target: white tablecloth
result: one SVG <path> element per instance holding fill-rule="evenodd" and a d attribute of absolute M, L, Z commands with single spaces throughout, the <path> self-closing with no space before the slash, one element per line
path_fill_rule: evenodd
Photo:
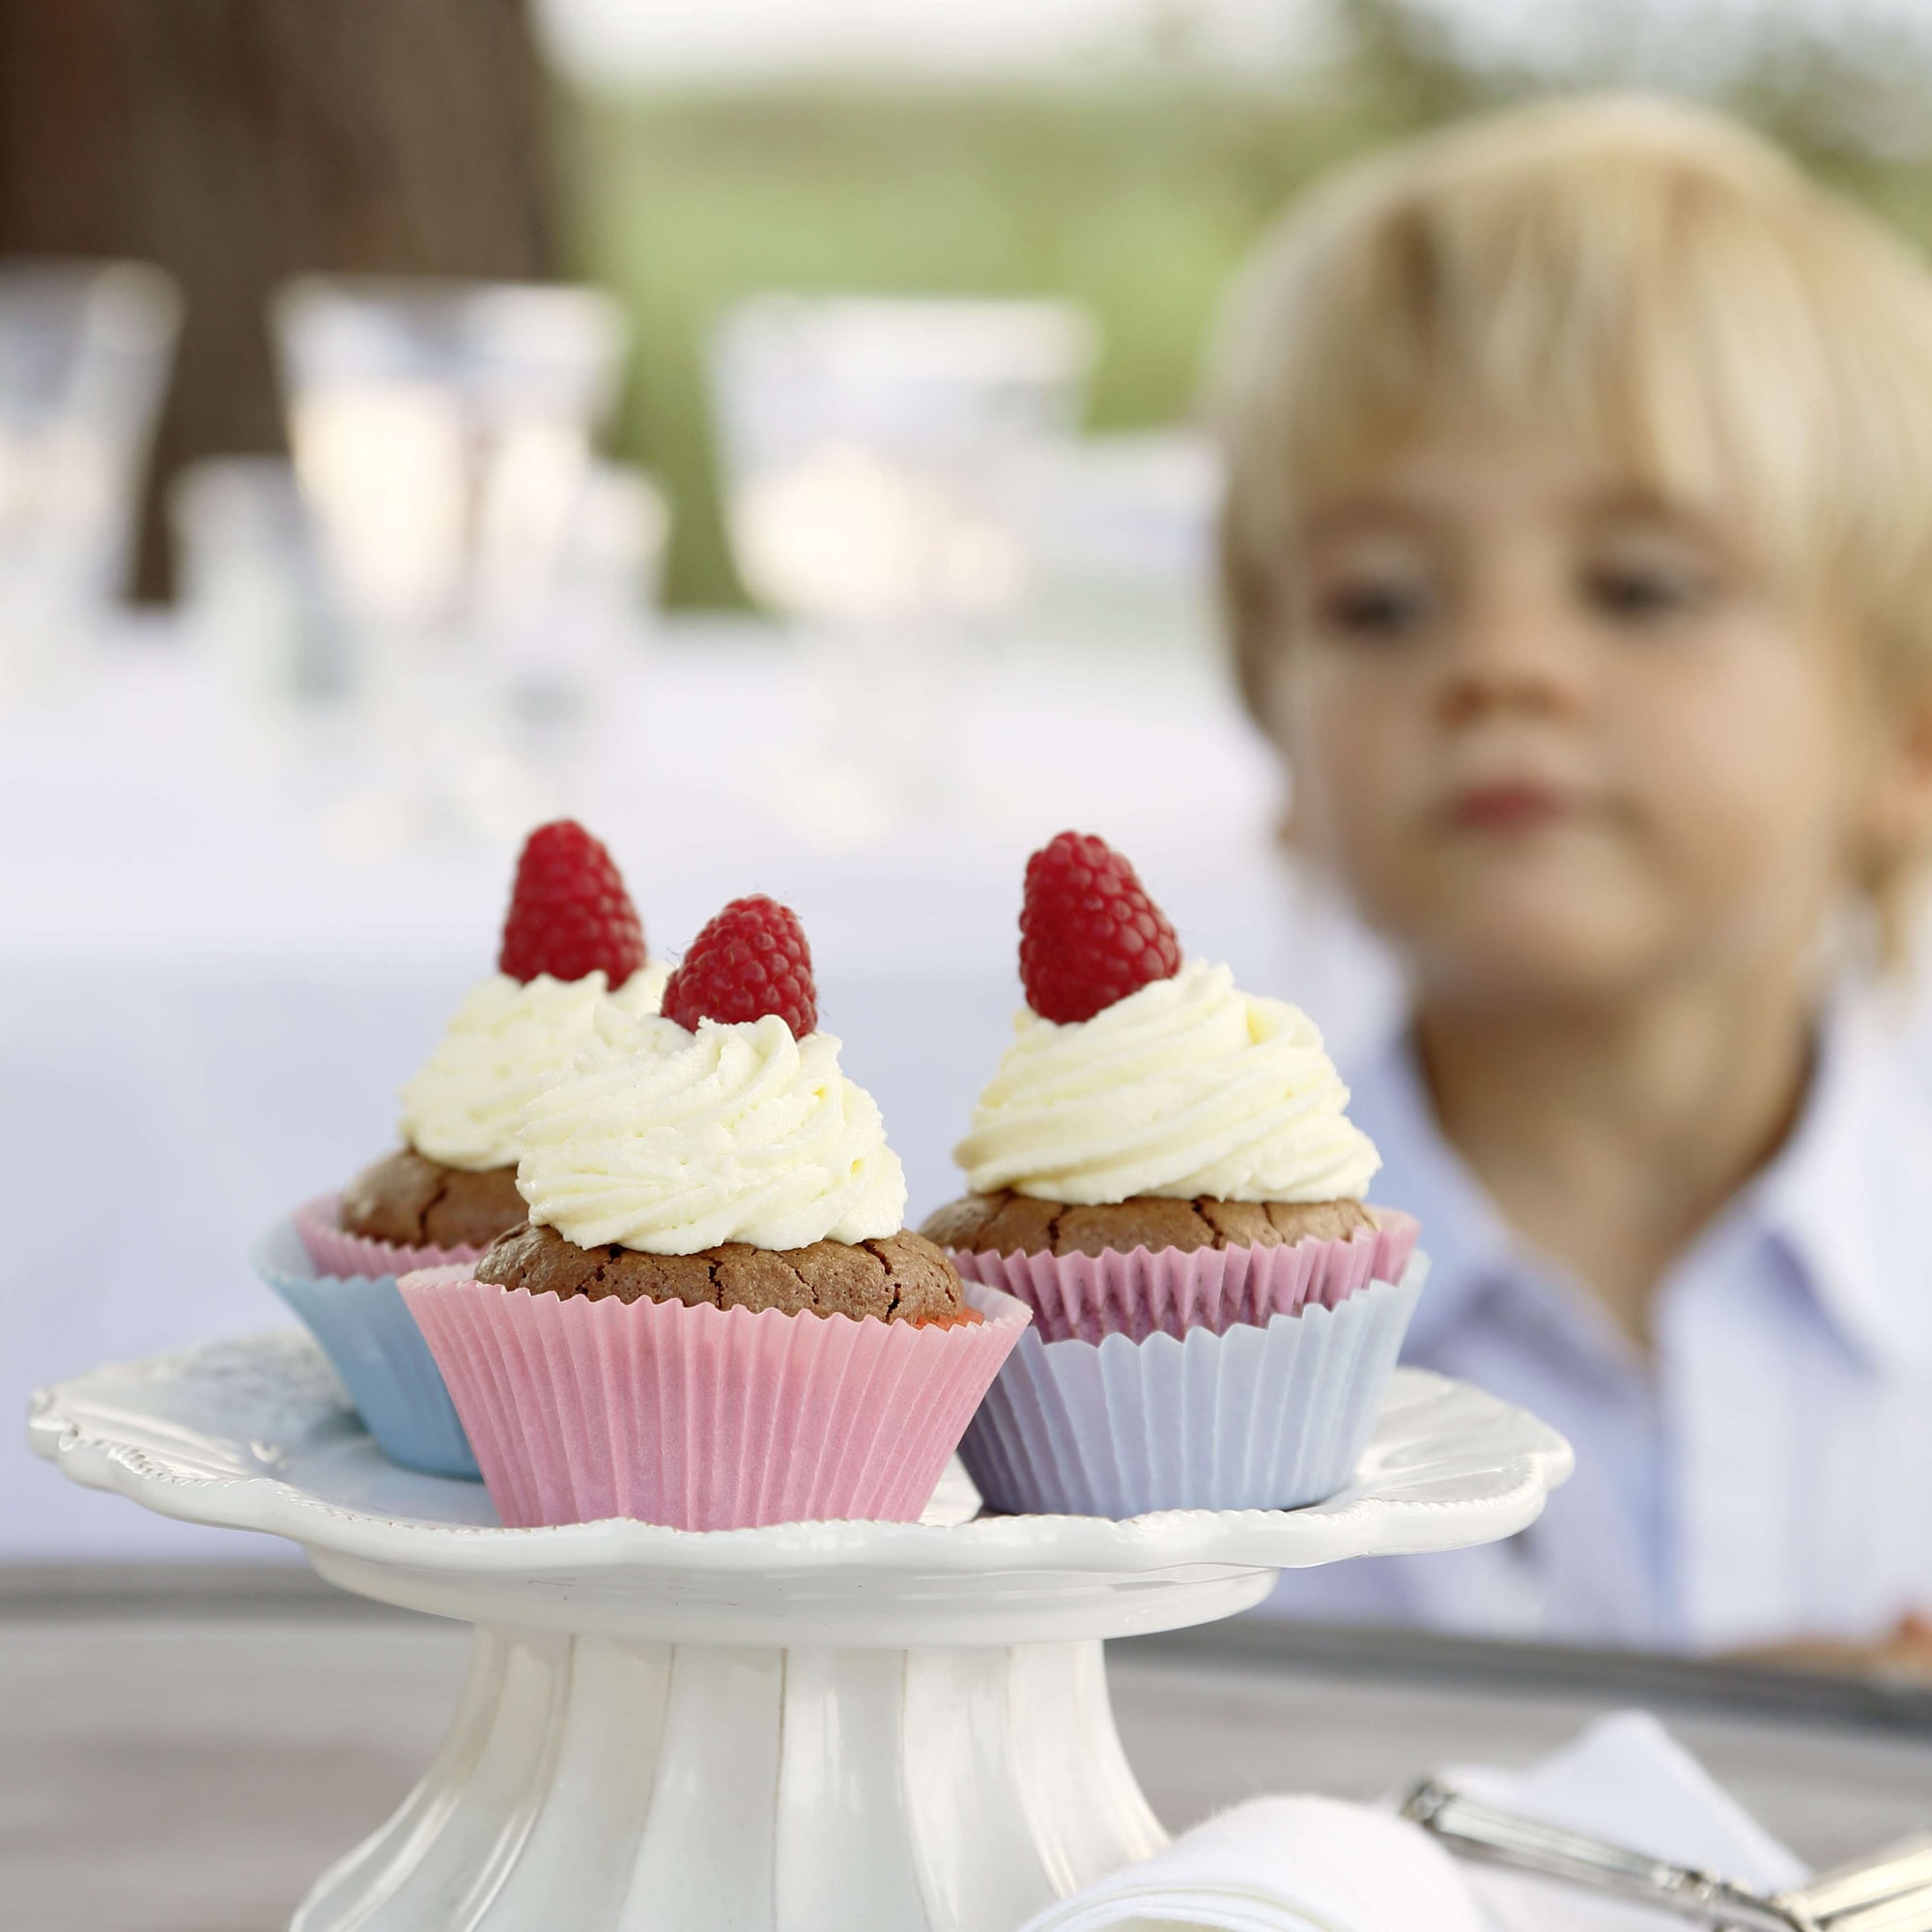
<path fill-rule="evenodd" d="M 268 1220 L 394 1145 L 395 1086 L 418 1063 L 466 988 L 492 968 L 517 839 L 452 836 L 372 862 L 347 857 L 326 815 L 327 776 L 274 760 L 206 671 L 159 638 L 127 647 L 78 687 L 0 718 L 0 1155 L 8 1228 L 0 1275 L 0 1391 L 18 1406 L 32 1386 L 92 1366 L 285 1319 L 245 1266 L 247 1245 Z M 957 1189 L 948 1154 L 1018 1002 L 1012 952 L 1025 854 L 1065 825 L 1102 833 L 1132 856 L 1192 950 L 1234 961 L 1246 984 L 1293 994 L 1329 1024 L 1352 1028 L 1368 1010 L 1360 941 L 1321 920 L 1283 876 L 1270 838 L 1279 786 L 1271 755 L 1236 710 L 1213 667 L 1156 655 L 1031 661 L 1017 646 L 959 692 L 929 753 L 936 781 L 884 838 L 833 849 L 799 810 L 801 775 L 813 756 L 810 694 L 783 641 L 742 628 L 673 633 L 621 688 L 594 751 L 563 779 L 557 804 L 584 818 L 616 852 L 655 949 L 673 952 L 729 896 L 767 890 L 798 908 L 815 949 L 824 1025 L 844 1037 L 847 1067 L 877 1094 L 908 1174 L 915 1218 Z M 16 1428 L 0 1453 L 0 1558 L 161 1552 L 237 1555 L 232 1540 L 146 1518 L 118 1500 L 80 1494 L 27 1459 Z"/>

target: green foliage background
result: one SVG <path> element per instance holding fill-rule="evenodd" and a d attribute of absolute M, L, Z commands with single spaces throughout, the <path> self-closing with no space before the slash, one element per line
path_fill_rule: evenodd
<path fill-rule="evenodd" d="M 1229 278 L 1270 219 L 1320 173 L 1378 144 L 1525 93 L 1626 80 L 1616 49 L 1635 43 L 1643 0 L 1601 0 L 1593 62 L 1558 75 L 1477 70 L 1414 0 L 1336 0 L 1336 57 L 1292 84 L 1236 86 L 1176 62 L 1168 79 L 1020 91 L 802 86 L 731 93 L 567 96 L 555 114 L 569 270 L 616 289 L 634 313 L 637 354 L 618 443 L 666 480 L 677 510 L 668 592 L 680 605 L 740 602 L 717 508 L 700 355 L 708 324 L 733 298 L 762 289 L 1065 295 L 1095 311 L 1106 342 L 1090 412 L 1096 429 L 1154 425 L 1185 415 L 1198 377 L 1204 340 Z M 1932 165 L 1909 141 L 1920 119 L 1932 140 L 1932 98 L 1923 47 L 1877 25 L 1821 43 L 1759 20 L 1747 45 L 1722 50 L 1720 98 L 1924 243 L 1932 242 Z M 1712 34 L 1737 16 L 1712 0 Z M 1619 11 L 1633 14 L 1630 37 L 1614 31 Z"/>

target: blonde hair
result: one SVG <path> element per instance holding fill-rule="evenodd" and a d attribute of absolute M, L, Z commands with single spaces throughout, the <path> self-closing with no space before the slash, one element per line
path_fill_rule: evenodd
<path fill-rule="evenodd" d="M 1474 429 L 1585 449 L 1672 502 L 1731 513 L 1794 596 L 1824 599 L 1863 652 L 1860 670 L 1883 696 L 1919 691 L 1932 677 L 1932 277 L 1898 241 L 1734 121 L 1661 98 L 1614 95 L 1519 108 L 1432 135 L 1344 172 L 1291 214 L 1262 250 L 1236 293 L 1210 396 L 1228 461 L 1220 553 L 1224 599 L 1242 695 L 1263 722 L 1267 665 L 1283 644 L 1301 509 L 1422 436 Z M 1860 882 L 1895 936 L 1918 853 L 1889 849 L 1861 862 Z"/>

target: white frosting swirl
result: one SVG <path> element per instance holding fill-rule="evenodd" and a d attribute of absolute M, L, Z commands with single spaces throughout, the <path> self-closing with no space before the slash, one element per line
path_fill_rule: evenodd
<path fill-rule="evenodd" d="M 899 1160 L 887 1144 L 879 1111 L 871 1096 L 840 1072 L 838 1038 L 817 1031 L 799 1040 L 775 1014 L 743 1024 L 702 1020 L 695 1033 L 662 1017 L 630 1020 L 605 1013 L 572 1075 L 532 1099 L 523 1118 L 518 1183 L 534 1223 L 553 1226 L 580 1247 L 612 1243 L 655 1254 L 692 1254 L 731 1240 L 768 1249 L 793 1249 L 822 1239 L 854 1242 L 895 1235 L 903 1225 L 906 1187 Z"/>
<path fill-rule="evenodd" d="M 1015 1037 L 973 1112 L 971 1131 L 954 1151 L 973 1192 L 1011 1191 L 1074 1205 L 1112 1204 L 1136 1196 L 1297 1202 L 1360 1199 L 1380 1163 L 1374 1146 L 1344 1113 L 1349 1095 L 1312 1020 L 1287 1002 L 1240 993 L 1228 967 L 1189 960 L 1176 977 L 1149 983 L 1082 1023 L 1055 1024 L 1024 1009 L 1015 1020 Z"/>
<path fill-rule="evenodd" d="M 420 1153 L 456 1168 L 478 1172 L 516 1164 L 520 1155 L 515 1130 L 525 1105 L 552 1080 L 571 1067 L 577 1054 L 593 1038 L 598 1009 L 613 1006 L 627 1014 L 656 1014 L 669 968 L 649 961 L 611 995 L 601 969 L 570 982 L 542 974 L 525 984 L 499 973 L 483 981 L 466 998 L 428 1061 L 402 1088 L 402 1136 Z"/>

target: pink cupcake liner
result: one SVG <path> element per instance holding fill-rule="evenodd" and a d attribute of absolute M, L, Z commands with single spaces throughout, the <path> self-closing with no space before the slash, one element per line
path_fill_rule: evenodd
<path fill-rule="evenodd" d="M 488 1248 L 462 1245 L 446 1248 L 394 1244 L 350 1234 L 339 1228 L 340 1192 L 313 1200 L 297 1208 L 292 1217 L 299 1238 L 319 1275 L 380 1278 L 434 1267 L 475 1263 Z"/>
<path fill-rule="evenodd" d="M 996 1293 L 981 1321 L 944 1328 L 833 1316 L 535 1293 L 477 1282 L 469 1265 L 410 1272 L 399 1285 L 442 1374 L 503 1523 L 516 1528 L 624 1517 L 697 1531 L 847 1519 L 916 1520 L 980 1402 L 1031 1318 L 1023 1302 Z"/>
<path fill-rule="evenodd" d="M 1001 1290 L 1031 1306 L 1042 1341 L 1080 1340 L 1095 1344 L 1107 1334 L 1122 1334 L 1138 1343 L 1158 1332 L 1180 1338 L 1197 1327 L 1222 1334 L 1236 1324 L 1264 1326 L 1274 1317 L 1316 1304 L 1332 1310 L 1373 1282 L 1400 1282 L 1416 1247 L 1420 1223 L 1405 1212 L 1377 1208 L 1378 1229 L 1360 1230 L 1347 1238 L 1311 1239 L 1270 1248 L 1108 1251 L 1098 1256 L 951 1251 L 961 1277 Z"/>

